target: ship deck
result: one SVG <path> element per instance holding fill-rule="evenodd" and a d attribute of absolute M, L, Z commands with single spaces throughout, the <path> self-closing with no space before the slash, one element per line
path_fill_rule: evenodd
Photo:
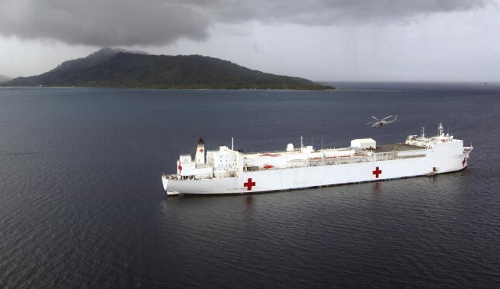
<path fill-rule="evenodd" d="M 396 144 L 379 145 L 374 149 L 365 149 L 361 151 L 370 151 L 377 154 L 382 153 L 392 153 L 406 151 L 425 150 L 426 148 L 422 146 L 419 146 L 402 143 L 394 143 Z M 273 157 L 277 157 L 282 155 L 286 155 L 295 154 L 299 155 L 304 154 L 299 150 L 301 149 L 297 149 L 291 152 L 285 151 L 256 152 L 244 153 L 247 158 L 262 157 L 262 156 Z M 334 150 L 344 151 L 348 151 L 352 149 L 351 147 L 346 147 L 344 148 L 339 148 Z M 323 152 L 328 151 L 334 149 L 321 149 L 314 152 Z"/>
<path fill-rule="evenodd" d="M 403 143 L 395 143 L 397 144 L 381 145 L 377 145 L 376 149 L 371 150 L 375 153 L 379 153 L 398 152 L 404 151 L 421 150 L 425 150 L 425 147 L 412 145 L 407 144 Z"/>

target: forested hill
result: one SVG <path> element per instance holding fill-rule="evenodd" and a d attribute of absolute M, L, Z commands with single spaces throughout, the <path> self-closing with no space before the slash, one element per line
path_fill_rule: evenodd
<path fill-rule="evenodd" d="M 10 86 L 41 86 L 58 87 L 65 86 L 88 87 L 117 87 L 140 88 L 191 89 L 286 89 L 311 90 L 332 89 L 332 87 L 321 85 L 302 78 L 276 75 L 249 69 L 224 60 L 197 55 L 181 56 L 151 55 L 121 51 L 108 48 L 104 48 L 86 57 L 64 62 L 53 70 L 36 76 L 16 78 L 2 84 Z"/>

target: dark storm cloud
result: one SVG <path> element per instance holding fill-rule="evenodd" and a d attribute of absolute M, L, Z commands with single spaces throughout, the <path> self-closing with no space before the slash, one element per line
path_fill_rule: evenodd
<path fill-rule="evenodd" d="M 488 0 L 318 0 L 302 1 L 270 0 L 248 1 L 229 1 L 219 0 L 211 3 L 209 8 L 220 21 L 237 22 L 252 20 L 271 23 L 295 23 L 305 25 L 329 25 L 347 23 L 359 24 L 376 22 L 383 23 L 390 23 L 409 20 L 419 16 L 469 10 L 483 7 L 494 1 Z M 203 1 L 191 0 L 190 3 L 206 3 Z M 230 3 L 234 5 L 224 5 Z"/>
<path fill-rule="evenodd" d="M 251 20 L 266 23 L 295 23 L 305 25 L 327 25 L 347 23 L 370 23 L 374 22 L 389 23 L 403 21 L 424 15 L 468 10 L 483 7 L 492 0 L 324 0 L 298 1 L 284 0 L 119 0 L 0 0 L 0 35 L 14 36 L 24 39 L 54 39 L 71 44 L 82 44 L 100 46 L 160 45 L 173 43 L 180 38 L 203 40 L 208 36 L 208 28 L 215 23 L 243 23 Z"/>
<path fill-rule="evenodd" d="M 174 1 L 144 0 L 84 0 L 80 1 L 62 0 L 0 0 L 0 31 L 3 35 L 34 39 L 55 39 L 71 44 L 82 44 L 102 46 L 111 45 L 133 45 L 137 44 L 158 45 L 173 42 L 182 37 L 197 39 L 202 39 L 206 37 L 207 19 L 193 6 L 182 5 Z"/>

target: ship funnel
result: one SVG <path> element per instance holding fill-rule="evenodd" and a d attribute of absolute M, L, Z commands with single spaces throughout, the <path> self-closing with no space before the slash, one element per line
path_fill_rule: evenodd
<path fill-rule="evenodd" d="M 205 162 L 205 153 L 204 142 L 203 138 L 200 137 L 199 141 L 198 142 L 195 157 L 195 163 L 198 164 L 204 164 Z"/>

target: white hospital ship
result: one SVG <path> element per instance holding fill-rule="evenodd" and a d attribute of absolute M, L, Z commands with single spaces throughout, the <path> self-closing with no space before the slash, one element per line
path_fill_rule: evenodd
<path fill-rule="evenodd" d="M 351 147 L 315 150 L 312 146 L 301 146 L 297 149 L 290 142 L 284 151 L 257 153 L 245 153 L 220 145 L 219 150 L 205 151 L 203 138 L 199 140 L 194 159 L 189 154 L 182 154 L 177 161 L 177 174 L 162 174 L 163 186 L 168 195 L 191 194 L 241 194 L 280 191 L 394 179 L 438 174 L 459 171 L 466 168 L 468 159 L 473 147 L 464 145 L 463 141 L 443 132 L 443 125 L 439 124 L 437 136 L 426 137 L 423 130 L 421 136 L 409 135 L 404 143 L 385 145 L 377 145 L 375 140 L 368 138 L 351 140 Z"/>

